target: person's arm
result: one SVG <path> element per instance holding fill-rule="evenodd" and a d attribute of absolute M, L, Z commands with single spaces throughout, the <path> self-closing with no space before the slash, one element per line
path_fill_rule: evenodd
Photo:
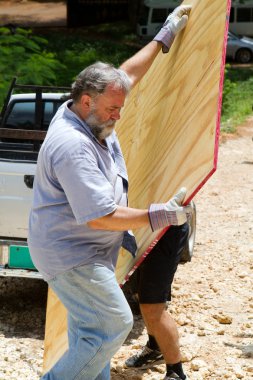
<path fill-rule="evenodd" d="M 181 225 L 186 222 L 192 213 L 192 205 L 182 206 L 186 193 L 186 188 L 181 188 L 179 192 L 166 203 L 155 204 L 151 204 L 149 210 L 136 209 L 122 206 L 117 206 L 116 210 L 113 212 L 100 218 L 92 220 L 87 223 L 90 228 L 100 230 L 125 231 L 131 229 L 136 229 L 150 225 L 153 231 L 164 228 L 170 225 Z"/>
<path fill-rule="evenodd" d="M 116 210 L 112 213 L 97 219 L 91 221 L 87 223 L 89 227 L 93 229 L 104 230 L 121 231 L 125 231 L 131 229 L 136 229 L 150 225 L 149 221 L 148 210 L 144 210 L 131 208 L 128 207 L 118 206 Z"/>
<path fill-rule="evenodd" d="M 160 50 L 162 49 L 164 53 L 168 52 L 174 40 L 176 35 L 186 26 L 191 8 L 192 7 L 188 5 L 184 5 L 176 8 L 173 13 L 169 15 L 160 31 L 149 44 L 144 47 L 132 57 L 130 58 L 120 66 L 120 69 L 124 70 L 128 75 L 132 82 L 132 87 L 134 87 L 141 79 L 149 69 Z"/>
<path fill-rule="evenodd" d="M 131 80 L 133 87 L 138 83 L 148 70 L 162 47 L 162 43 L 156 41 L 152 41 L 148 44 L 120 66 L 120 69 L 124 70 L 127 74 Z"/>

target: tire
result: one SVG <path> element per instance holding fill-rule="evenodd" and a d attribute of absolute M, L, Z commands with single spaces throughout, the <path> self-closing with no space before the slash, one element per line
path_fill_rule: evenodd
<path fill-rule="evenodd" d="M 193 209 L 193 212 L 191 220 L 189 223 L 189 233 L 186 245 L 183 251 L 182 251 L 180 263 L 190 262 L 191 261 L 193 254 L 195 240 L 196 232 L 196 206 L 194 202 L 192 200 L 191 204 Z"/>
<path fill-rule="evenodd" d="M 251 51 L 245 48 L 241 48 L 243 49 L 238 50 L 236 54 L 236 56 L 235 58 L 237 62 L 242 63 L 248 63 L 250 62 L 252 58 L 252 54 Z"/>

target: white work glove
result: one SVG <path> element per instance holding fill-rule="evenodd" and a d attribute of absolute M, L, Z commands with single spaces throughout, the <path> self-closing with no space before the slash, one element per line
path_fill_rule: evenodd
<path fill-rule="evenodd" d="M 149 218 L 151 227 L 153 231 L 159 229 L 164 228 L 170 225 L 174 225 L 178 226 L 183 224 L 187 222 L 191 216 L 193 212 L 192 206 L 190 204 L 186 206 L 182 206 L 187 190 L 185 188 L 181 188 L 179 192 L 174 196 L 166 203 L 155 204 L 151 204 L 149 210 Z"/>
<path fill-rule="evenodd" d="M 188 20 L 188 16 L 192 7 L 189 5 L 183 5 L 178 7 L 169 15 L 158 34 L 154 37 L 154 40 L 162 43 L 163 44 L 162 49 L 163 53 L 167 53 L 169 50 L 175 38 L 176 34 L 180 32 L 186 25 Z"/>

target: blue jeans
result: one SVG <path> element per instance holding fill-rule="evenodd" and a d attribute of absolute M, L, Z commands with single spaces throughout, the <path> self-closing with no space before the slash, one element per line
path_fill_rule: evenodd
<path fill-rule="evenodd" d="M 59 298 L 68 310 L 68 338 L 69 348 L 49 372 L 47 372 L 40 380 L 106 380 L 110 379 L 110 360 L 121 346 L 132 328 L 133 322 L 133 317 L 131 311 L 122 291 L 119 286 L 116 280 L 115 275 L 111 270 L 101 265 L 85 265 L 59 275 L 49 281 L 49 285 Z"/>

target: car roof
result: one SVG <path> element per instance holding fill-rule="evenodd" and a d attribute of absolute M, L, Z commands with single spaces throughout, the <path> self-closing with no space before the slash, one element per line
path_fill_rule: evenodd
<path fill-rule="evenodd" d="M 36 98 L 36 94 L 34 93 L 25 93 L 21 94 L 17 94 L 11 95 L 11 100 L 15 99 L 18 100 L 32 100 Z M 63 96 L 67 96 L 70 94 L 68 93 L 42 93 L 42 99 L 60 100 Z"/>

